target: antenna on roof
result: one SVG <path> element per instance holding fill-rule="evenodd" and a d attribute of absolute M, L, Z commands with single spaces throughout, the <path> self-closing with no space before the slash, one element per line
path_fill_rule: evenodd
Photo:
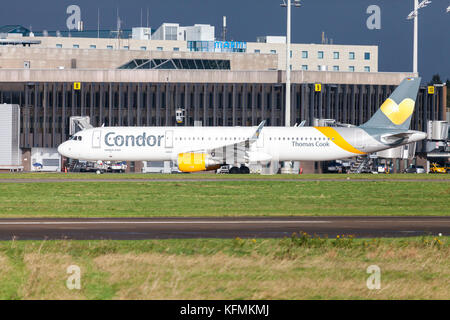
<path fill-rule="evenodd" d="M 111 31 L 111 33 L 116 34 L 117 34 L 117 38 L 116 36 L 118 43 L 118 49 L 120 49 L 120 40 L 122 32 L 121 25 L 121 21 L 119 15 L 119 8 L 117 8 L 117 30 L 115 31 Z"/>
<path fill-rule="evenodd" d="M 225 41 L 226 41 L 227 25 L 227 17 L 225 16 L 223 16 L 223 31 L 222 40 Z"/>
<path fill-rule="evenodd" d="M 98 38 L 100 38 L 100 8 L 98 8 L 98 25 L 97 23 L 98 31 L 97 29 L 98 33 Z"/>

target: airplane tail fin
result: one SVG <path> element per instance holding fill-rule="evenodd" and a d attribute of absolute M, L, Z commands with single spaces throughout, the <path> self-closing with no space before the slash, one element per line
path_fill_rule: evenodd
<path fill-rule="evenodd" d="M 387 100 L 382 105 L 369 121 L 360 126 L 362 128 L 379 128 L 388 129 L 409 130 L 412 115 L 414 111 L 415 104 L 421 80 L 419 76 L 418 78 L 408 78 L 404 79 Z"/>

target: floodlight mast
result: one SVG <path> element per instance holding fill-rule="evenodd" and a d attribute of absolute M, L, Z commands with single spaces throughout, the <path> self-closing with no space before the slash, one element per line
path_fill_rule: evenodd
<path fill-rule="evenodd" d="M 432 2 L 431 0 L 423 0 L 419 5 L 419 0 L 414 0 L 414 11 L 413 11 L 408 15 L 407 19 L 410 20 L 414 19 L 414 36 L 413 57 L 413 73 L 418 74 L 418 20 L 419 10 L 426 7 L 426 6 Z"/>
<path fill-rule="evenodd" d="M 418 11 L 419 9 L 418 4 L 418 0 L 414 0 L 414 9 L 416 13 L 416 14 L 414 18 L 414 46 L 413 51 L 414 49 L 413 60 L 413 73 L 418 74 Z"/>
<path fill-rule="evenodd" d="M 287 21 L 286 44 L 286 87 L 285 106 L 286 104 L 285 111 L 285 126 L 290 128 L 291 124 L 291 7 L 292 3 L 295 7 L 301 7 L 300 0 L 293 0 L 293 4 L 290 0 L 283 0 L 281 7 L 287 7 Z"/>

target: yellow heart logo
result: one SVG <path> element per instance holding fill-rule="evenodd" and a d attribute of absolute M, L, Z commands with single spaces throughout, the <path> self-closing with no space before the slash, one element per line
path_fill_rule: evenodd
<path fill-rule="evenodd" d="M 405 98 L 399 105 L 394 101 L 390 99 L 386 100 L 381 107 L 382 112 L 396 125 L 400 125 L 404 123 L 412 114 L 414 110 L 415 101 L 409 98 Z"/>

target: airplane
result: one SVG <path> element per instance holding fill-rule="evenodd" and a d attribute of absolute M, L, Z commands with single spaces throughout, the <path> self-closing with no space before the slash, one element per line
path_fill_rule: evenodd
<path fill-rule="evenodd" d="M 181 172 L 194 172 L 214 170 L 226 164 L 231 165 L 230 173 L 249 173 L 248 164 L 253 163 L 267 164 L 272 161 L 328 161 L 366 155 L 376 152 L 423 140 L 427 137 L 425 132 L 409 130 L 421 79 L 417 78 L 405 78 L 401 83 L 368 121 L 360 126 L 344 127 L 266 127 L 264 121 L 257 127 L 99 127 L 82 130 L 58 147 L 58 152 L 67 158 L 91 161 L 174 161 Z"/>

